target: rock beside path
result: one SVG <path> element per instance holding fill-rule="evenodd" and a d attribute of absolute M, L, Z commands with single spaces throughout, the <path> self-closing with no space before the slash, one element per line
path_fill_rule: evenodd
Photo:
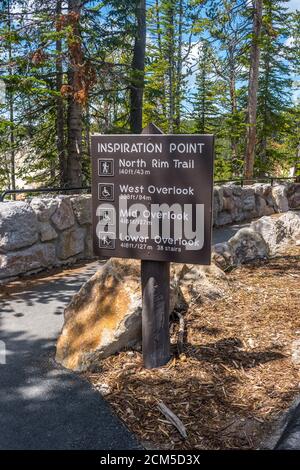
<path fill-rule="evenodd" d="M 218 244 L 214 246 L 213 259 L 222 269 L 242 264 L 257 259 L 263 259 L 274 255 L 285 245 L 289 243 L 298 244 L 300 239 L 300 211 L 290 211 L 278 216 L 265 216 L 251 223 L 249 228 L 242 228 L 227 242 Z"/>
<path fill-rule="evenodd" d="M 139 347 L 141 343 L 141 324 L 142 300 L 140 282 L 140 261 L 130 260 L 111 259 L 94 275 L 85 283 L 65 310 L 65 322 L 57 344 L 56 360 L 65 367 L 78 371 L 83 371 L 92 367 L 100 359 L 113 354 L 125 348 Z M 182 309 L 184 305 L 213 300 L 223 295 L 226 289 L 226 282 L 220 269 L 213 265 L 208 267 L 181 264 L 172 266 L 171 271 L 170 302 L 170 313 L 176 308 Z M 216 284 L 222 278 L 222 287 Z"/>

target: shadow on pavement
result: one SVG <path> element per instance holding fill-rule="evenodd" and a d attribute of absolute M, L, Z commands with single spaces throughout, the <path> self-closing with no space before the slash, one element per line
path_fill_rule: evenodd
<path fill-rule="evenodd" d="M 135 449 L 140 447 L 135 439 L 117 418 L 98 392 L 94 391 L 89 384 L 77 375 L 57 366 L 54 360 L 55 342 L 63 323 L 63 310 L 74 294 L 98 267 L 91 265 L 78 272 L 71 271 L 62 275 L 25 281 L 14 288 L 2 285 L 0 303 L 0 340 L 4 342 L 6 351 L 6 364 L 0 364 L 0 449 Z"/>

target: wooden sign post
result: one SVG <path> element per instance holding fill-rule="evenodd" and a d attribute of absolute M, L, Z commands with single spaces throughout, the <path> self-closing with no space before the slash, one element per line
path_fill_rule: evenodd
<path fill-rule="evenodd" d="M 160 367 L 168 362 L 170 355 L 169 322 L 170 262 L 201 264 L 210 264 L 211 251 L 213 169 L 214 138 L 210 135 L 164 135 L 154 124 L 150 124 L 138 135 L 92 135 L 92 178 L 93 238 L 94 254 L 102 258 L 109 257 L 133 258 L 141 260 L 143 360 L 146 368 Z"/>
<path fill-rule="evenodd" d="M 145 368 L 156 368 L 166 364 L 169 360 L 170 356 L 169 314 L 170 276 L 170 262 L 141 260 L 141 267 L 142 295 L 142 343 L 143 359 Z M 142 134 L 162 134 L 161 130 L 152 123 L 143 130 Z"/>

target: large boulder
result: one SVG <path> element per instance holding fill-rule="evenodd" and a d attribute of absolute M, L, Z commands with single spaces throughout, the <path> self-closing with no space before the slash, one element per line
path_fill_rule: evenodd
<path fill-rule="evenodd" d="M 300 240 L 300 211 L 289 211 L 281 216 L 279 220 L 280 220 L 284 228 L 287 235 L 287 242 L 296 242 Z"/>
<path fill-rule="evenodd" d="M 251 223 L 250 228 L 261 235 L 268 246 L 268 250 L 270 255 L 276 254 L 279 249 L 285 244 L 289 243 L 291 241 L 296 241 L 300 236 L 300 213 L 294 212 L 288 212 L 278 217 L 263 217 L 258 220 Z"/>
<path fill-rule="evenodd" d="M 265 241 L 267 245 L 269 250 L 269 254 L 274 254 L 277 250 L 284 237 L 284 234 L 280 234 L 280 229 L 277 233 L 276 217 L 271 217 L 265 216 L 251 223 L 250 228 L 261 235 Z"/>
<path fill-rule="evenodd" d="M 212 260 L 223 270 L 256 259 L 262 259 L 275 254 L 284 245 L 290 243 L 299 243 L 300 239 L 300 211 L 290 211 L 281 215 L 265 216 L 251 223 L 249 228 L 242 228 L 227 242 L 217 244 L 213 246 Z"/>
<path fill-rule="evenodd" d="M 140 343 L 141 339 L 141 311 L 140 262 L 131 260 L 111 259 L 101 267 L 99 271 L 88 280 L 74 297 L 69 305 L 65 310 L 65 321 L 62 332 L 57 343 L 56 360 L 65 367 L 78 371 L 82 371 L 87 369 L 101 358 L 106 357 L 126 347 L 130 347 Z M 173 311 L 178 295 L 178 291 L 172 282 L 170 300 L 170 310 Z"/>
<path fill-rule="evenodd" d="M 178 266 L 179 275 L 178 277 L 181 297 L 186 305 L 190 306 L 194 304 L 200 304 L 209 301 L 214 301 L 224 296 L 227 289 L 228 285 L 225 273 L 214 263 L 208 266 L 195 265 L 187 264 Z"/>
<path fill-rule="evenodd" d="M 19 201 L 17 202 L 11 202 L 1 203 L 0 208 L 0 252 L 5 252 L 27 247 L 34 244 L 38 239 L 38 223 L 36 214 L 28 203 Z"/>
<path fill-rule="evenodd" d="M 237 265 L 251 261 L 255 259 L 263 259 L 268 257 L 269 253 L 268 247 L 264 239 L 260 234 L 249 228 L 241 228 L 228 242 L 229 250 L 230 250 L 234 264 Z"/>
<path fill-rule="evenodd" d="M 56 257 L 55 256 L 55 246 L 50 243 L 38 243 L 26 249 L 14 252 L 10 252 L 6 254 L 0 255 L 0 279 L 18 275 L 25 273 L 39 271 L 40 269 L 49 267 L 55 264 Z"/>
<path fill-rule="evenodd" d="M 221 269 L 225 270 L 229 267 L 234 265 L 233 254 L 229 245 L 228 242 L 222 242 L 224 243 L 219 243 L 213 246 L 212 259 L 216 265 L 220 267 Z"/>
<path fill-rule="evenodd" d="M 99 271 L 89 280 L 82 287 L 65 310 L 65 321 L 62 332 L 57 343 L 56 361 L 66 367 L 78 371 L 84 371 L 96 364 L 98 360 L 120 351 L 125 348 L 139 346 L 141 342 L 141 319 L 142 305 L 140 271 L 140 261 L 112 259 L 103 265 Z M 215 266 L 199 266 L 179 264 L 172 266 L 170 288 L 170 314 L 175 308 L 181 310 L 189 305 L 217 299 L 223 295 L 226 289 L 226 281 L 221 270 Z"/>

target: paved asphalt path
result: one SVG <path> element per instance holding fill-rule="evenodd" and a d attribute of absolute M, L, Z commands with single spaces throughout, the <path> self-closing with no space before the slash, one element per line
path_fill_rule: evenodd
<path fill-rule="evenodd" d="M 78 376 L 64 369 L 57 367 L 54 361 L 54 345 L 63 323 L 63 309 L 80 286 L 97 270 L 98 263 L 91 263 L 87 267 L 68 271 L 62 275 L 40 278 L 30 282 L 4 298 L 0 298 L 0 339 L 6 343 L 6 365 L 0 364 L 0 449 L 136 449 L 140 447 L 135 439 L 118 419 L 98 392 L 93 391 L 89 384 Z"/>
<path fill-rule="evenodd" d="M 83 267 L 71 269 L 48 277 L 40 276 L 34 279 L 26 278 L 17 282 L 13 288 L 1 286 L 0 291 L 6 293 L 0 300 L 0 341 L 5 342 L 6 354 L 6 364 L 1 364 L 3 357 L 0 344 L 0 449 L 136 449 L 140 447 L 135 439 L 118 419 L 98 392 L 93 391 L 89 384 L 77 375 L 57 366 L 54 360 L 55 342 L 63 323 L 63 309 L 85 281 L 97 270 L 99 262 L 93 262 Z M 213 242 L 218 243 L 224 241 L 231 237 L 242 226 L 233 226 L 214 231 Z"/>

